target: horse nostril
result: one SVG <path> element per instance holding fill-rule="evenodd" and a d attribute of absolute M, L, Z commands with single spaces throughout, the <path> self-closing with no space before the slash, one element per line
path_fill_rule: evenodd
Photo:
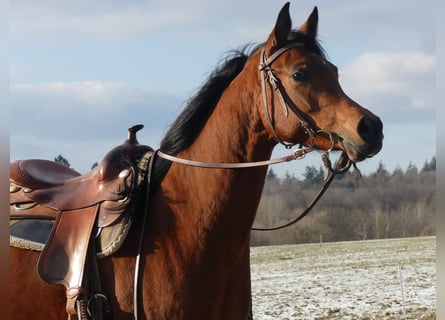
<path fill-rule="evenodd" d="M 383 127 L 383 126 L 382 122 L 378 118 L 375 120 L 371 119 L 367 117 L 363 117 L 359 122 L 357 129 L 360 136 L 363 140 L 369 144 L 374 144 L 379 142 L 383 137 L 382 131 Z"/>

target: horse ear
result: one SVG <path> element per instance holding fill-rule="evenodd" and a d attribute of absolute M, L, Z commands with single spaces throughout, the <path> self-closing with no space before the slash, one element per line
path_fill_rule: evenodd
<path fill-rule="evenodd" d="M 266 51 L 270 52 L 270 51 L 278 48 L 284 45 L 290 33 L 291 29 L 291 20 L 289 11 L 289 7 L 290 3 L 288 1 L 282 8 L 279 13 L 275 26 L 267 41 L 265 45 Z"/>
<path fill-rule="evenodd" d="M 298 31 L 299 31 L 310 36 L 315 39 L 317 35 L 318 21 L 318 10 L 315 6 L 312 12 L 309 16 L 307 20 L 301 26 Z"/>

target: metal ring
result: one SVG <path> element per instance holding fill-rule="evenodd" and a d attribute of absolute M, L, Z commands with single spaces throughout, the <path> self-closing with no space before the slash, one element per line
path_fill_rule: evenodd
<path fill-rule="evenodd" d="M 327 130 L 320 129 L 318 131 L 317 129 L 317 134 L 323 133 L 328 135 L 329 139 L 331 143 L 330 147 L 324 152 L 330 153 L 338 142 L 339 142 L 339 135 L 336 134 L 336 133 L 325 131 Z"/>

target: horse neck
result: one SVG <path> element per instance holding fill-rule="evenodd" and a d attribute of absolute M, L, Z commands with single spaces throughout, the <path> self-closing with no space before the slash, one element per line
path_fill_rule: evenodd
<path fill-rule="evenodd" d="M 189 234 L 183 238 L 199 240 L 207 239 L 219 234 L 225 234 L 222 239 L 231 239 L 230 235 L 248 245 L 250 230 L 256 212 L 263 188 L 267 167 L 229 170 L 225 169 L 211 169 L 197 168 L 173 163 L 161 185 L 162 194 L 166 199 L 166 204 L 175 222 L 175 226 L 183 232 Z M 260 117 L 260 92 L 253 92 L 252 88 L 259 90 L 257 75 L 252 77 L 251 72 L 257 72 L 256 67 L 247 65 L 245 69 L 231 84 L 224 92 L 218 104 L 201 132 L 193 144 L 187 149 L 177 155 L 183 158 L 211 162 L 248 162 L 269 159 L 274 145 L 269 141 Z"/>

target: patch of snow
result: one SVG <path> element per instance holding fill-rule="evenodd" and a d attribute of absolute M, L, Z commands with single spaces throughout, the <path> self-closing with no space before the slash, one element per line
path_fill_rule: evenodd
<path fill-rule="evenodd" d="M 436 283 L 436 251 L 435 237 L 418 238 L 298 245 L 259 247 L 251 248 L 251 262 L 253 309 L 254 319 L 264 320 L 293 319 L 403 319 L 403 301 L 400 283 L 399 266 L 401 271 L 407 319 L 435 319 Z"/>

